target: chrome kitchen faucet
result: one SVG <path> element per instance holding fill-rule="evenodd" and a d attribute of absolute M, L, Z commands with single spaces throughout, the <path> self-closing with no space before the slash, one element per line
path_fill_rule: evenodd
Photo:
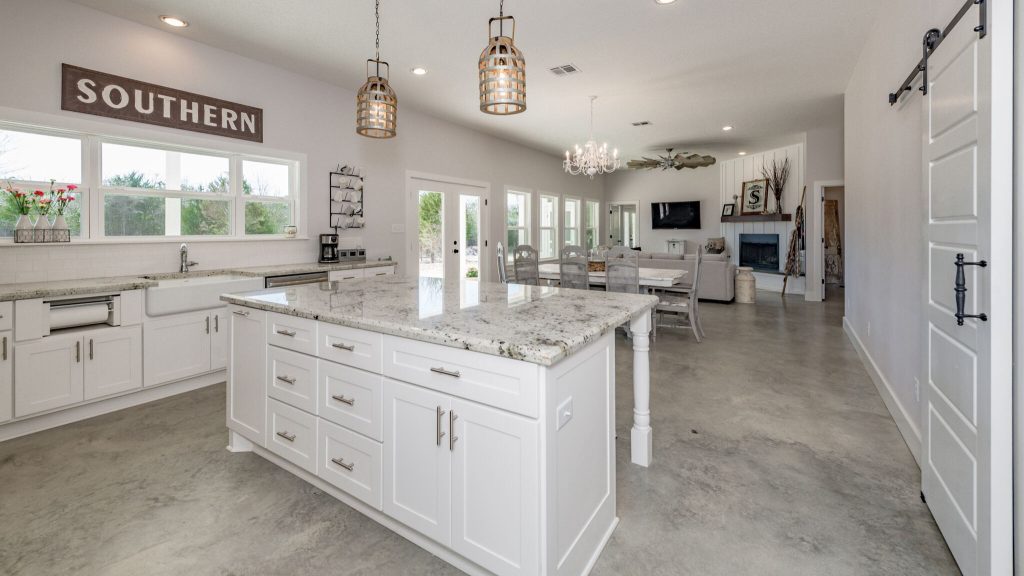
<path fill-rule="evenodd" d="M 189 272 L 189 267 L 198 265 L 199 263 L 194 261 L 190 261 L 188 255 L 188 247 L 187 243 L 182 243 L 180 247 L 180 272 L 185 273 Z"/>

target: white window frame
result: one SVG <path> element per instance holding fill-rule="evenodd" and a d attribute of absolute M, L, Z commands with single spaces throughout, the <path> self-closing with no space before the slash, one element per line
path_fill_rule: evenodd
<path fill-rule="evenodd" d="M 304 188 L 306 156 L 302 154 L 255 148 L 251 145 L 229 145 L 215 147 L 199 144 L 177 144 L 163 139 L 126 137 L 96 133 L 86 130 L 70 130 L 0 119 L 0 129 L 6 130 L 76 139 L 81 141 L 81 181 L 76 192 L 81 211 L 81 235 L 72 237 L 73 244 L 251 241 L 283 240 L 288 238 L 286 234 L 246 234 L 244 225 L 245 205 L 250 202 L 289 203 L 292 216 L 292 224 L 298 227 L 298 238 L 305 239 L 309 237 L 303 215 L 307 192 Z M 229 159 L 230 192 L 226 194 L 220 194 L 102 186 L 102 147 L 103 143 L 152 148 L 170 151 L 225 157 Z M 226 235 L 178 236 L 105 236 L 104 231 L 104 198 L 106 194 L 179 198 L 219 199 L 230 202 L 229 219 L 230 233 Z M 287 165 L 289 169 L 289 193 L 288 197 L 243 195 L 241 167 L 243 160 Z M 11 183 L 23 189 L 49 187 L 49 182 L 31 182 L 11 179 Z M 13 244 L 13 238 L 2 237 L 0 244 Z M 183 136 L 182 140 L 195 140 Z"/>
<path fill-rule="evenodd" d="M 507 232 L 513 229 L 520 230 L 524 232 L 520 237 L 525 237 L 532 245 L 536 243 L 533 236 L 532 215 L 533 192 L 531 189 L 511 186 L 506 186 L 503 206 L 504 228 L 505 232 L 501 242 L 507 242 L 508 235 Z M 508 200 L 509 196 L 515 194 L 525 197 L 525 203 L 526 213 L 522 219 L 526 223 L 522 226 L 510 226 L 508 223 Z M 514 246 L 506 246 L 507 260 L 510 264 L 513 260 L 513 254 Z"/>
<path fill-rule="evenodd" d="M 538 248 L 538 252 L 540 259 L 550 261 L 559 259 L 561 246 L 559 241 L 561 236 L 560 231 L 561 230 L 560 219 L 564 217 L 560 211 L 561 199 L 559 195 L 539 192 L 538 205 L 538 216 L 536 244 Z M 554 236 L 554 254 L 548 257 L 540 255 L 541 247 L 540 240 L 545 230 L 551 230 Z M 545 199 L 549 199 L 553 200 L 553 208 L 554 212 L 552 216 L 552 226 L 543 226 L 543 203 Z"/>
<path fill-rule="evenodd" d="M 582 229 L 583 206 L 582 199 L 579 197 L 565 195 L 563 198 L 562 223 L 563 227 L 563 245 L 569 245 L 569 230 L 575 232 L 576 241 L 576 245 L 580 245 Z M 576 211 L 575 226 L 571 228 L 565 225 L 566 215 L 571 204 L 575 204 L 577 208 Z"/>
<path fill-rule="evenodd" d="M 595 248 L 601 244 L 600 230 L 601 212 L 601 202 L 597 200 L 585 199 L 583 206 L 584 210 L 583 234 L 581 240 L 585 249 L 590 250 Z M 586 244 L 586 233 L 593 229 L 594 246 L 590 246 Z M 590 221 L 590 206 L 596 206 L 595 218 L 593 222 Z"/>

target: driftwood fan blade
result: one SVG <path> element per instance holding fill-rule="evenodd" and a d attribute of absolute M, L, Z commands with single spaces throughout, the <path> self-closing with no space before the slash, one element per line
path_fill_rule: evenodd
<path fill-rule="evenodd" d="M 694 169 L 713 165 L 717 162 L 714 156 L 685 153 L 680 153 L 673 156 L 672 149 L 667 149 L 667 155 L 654 158 L 644 157 L 640 160 L 632 160 L 627 163 L 627 167 L 634 170 L 645 169 L 656 169 L 667 170 L 672 168 L 679 170 L 686 168 Z"/>
<path fill-rule="evenodd" d="M 675 167 L 676 170 L 681 170 L 684 168 L 696 169 L 702 167 L 706 167 L 716 164 L 716 159 L 709 155 L 689 154 L 691 155 L 678 154 L 674 157 Z"/>

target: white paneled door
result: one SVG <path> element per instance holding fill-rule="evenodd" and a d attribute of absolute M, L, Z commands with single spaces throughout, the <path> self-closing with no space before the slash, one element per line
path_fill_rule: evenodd
<path fill-rule="evenodd" d="M 927 201 L 926 254 L 924 384 L 922 388 L 922 493 L 964 575 L 1011 574 L 1012 554 L 1011 273 L 1011 199 L 1008 166 L 1003 163 L 999 122 L 1002 97 L 993 59 L 993 33 L 982 39 L 973 29 L 978 20 L 978 8 L 974 6 L 929 58 L 928 93 L 923 100 L 923 175 Z M 963 314 L 976 316 L 957 320 L 957 255 L 963 255 Z M 986 260 L 986 266 L 969 265 Z"/>
<path fill-rule="evenodd" d="M 460 280 L 482 278 L 491 261 L 484 256 L 490 254 L 489 244 L 486 240 L 488 195 L 486 186 L 465 183 L 449 182 L 426 178 L 410 177 L 409 182 L 414 220 L 417 232 L 411 252 L 415 258 L 415 273 L 422 277 L 444 278 L 446 282 Z"/>

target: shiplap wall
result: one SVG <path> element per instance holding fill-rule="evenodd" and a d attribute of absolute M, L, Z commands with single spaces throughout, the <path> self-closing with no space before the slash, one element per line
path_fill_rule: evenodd
<path fill-rule="evenodd" d="M 791 163 L 790 176 L 783 193 L 783 212 L 793 214 L 800 201 L 801 191 L 804 185 L 805 159 L 805 147 L 803 143 L 793 145 L 725 161 L 720 164 L 721 188 L 721 204 L 739 202 L 732 197 L 741 194 L 743 182 L 762 178 L 761 171 L 763 166 L 770 166 L 773 161 L 783 161 L 788 157 Z M 738 264 L 739 256 L 739 235 L 756 233 L 779 234 L 780 270 L 785 264 L 790 235 L 795 223 L 791 222 L 761 222 L 721 223 L 721 233 L 726 239 L 727 247 L 734 263 Z M 774 196 L 769 194 L 769 210 L 774 210 Z M 738 204 L 736 214 L 740 213 Z"/>

